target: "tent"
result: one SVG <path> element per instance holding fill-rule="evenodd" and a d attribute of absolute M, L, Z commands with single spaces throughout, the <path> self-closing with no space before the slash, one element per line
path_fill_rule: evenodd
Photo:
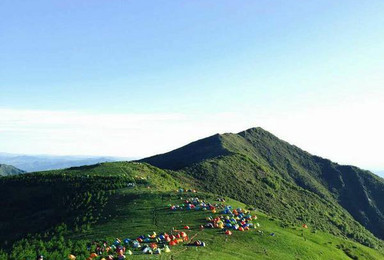
<path fill-rule="evenodd" d="M 140 248 L 141 246 L 139 242 L 138 241 L 134 241 L 132 245 L 133 248 Z"/>
<path fill-rule="evenodd" d="M 166 245 L 164 248 L 164 252 L 166 253 L 170 253 L 171 252 L 170 248 Z"/>
<path fill-rule="evenodd" d="M 148 246 L 145 246 L 142 250 L 143 253 L 146 254 L 152 254 L 153 253 L 152 249 Z"/>

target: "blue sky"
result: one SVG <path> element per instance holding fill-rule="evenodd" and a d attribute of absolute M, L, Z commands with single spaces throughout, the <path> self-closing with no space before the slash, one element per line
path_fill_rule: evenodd
<path fill-rule="evenodd" d="M 1 0 L 0 5 L 0 102 L 0 150 L 4 152 L 69 154 L 79 153 L 130 156 L 143 156 L 168 150 L 198 138 L 218 132 L 239 131 L 246 127 L 260 126 L 309 151 L 342 162 L 370 168 L 384 168 L 384 164 L 377 154 L 384 145 L 381 134 L 384 127 L 378 117 L 384 110 L 384 47 L 384 1 L 173 1 L 81 1 L 77 0 L 57 1 L 33 1 Z M 352 138 L 359 147 L 350 148 Z"/>

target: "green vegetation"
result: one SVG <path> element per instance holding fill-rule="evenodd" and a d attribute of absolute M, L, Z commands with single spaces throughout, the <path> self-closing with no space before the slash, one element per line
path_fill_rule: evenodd
<path fill-rule="evenodd" d="M 261 128 L 253 128 L 238 134 L 231 134 L 215 135 L 162 155 L 153 156 L 142 161 L 167 169 L 178 170 L 199 180 L 202 187 L 209 191 L 232 197 L 246 203 L 253 204 L 262 200 L 260 208 L 277 216 L 283 217 L 290 221 L 307 221 L 316 223 L 317 228 L 350 237 L 368 246 L 375 247 L 381 243 L 369 232 L 374 233 L 378 238 L 383 238 L 384 230 L 384 203 L 381 199 L 384 195 L 384 180 L 370 173 L 351 166 L 341 166 L 324 159 L 312 155 L 279 139 Z M 201 159 L 204 153 L 215 155 Z M 371 231 L 367 232 L 361 225 Z"/>
<path fill-rule="evenodd" d="M 51 171 L 0 178 L 0 196 L 8 199 L 0 201 L 1 212 L 0 217 L 0 226 L 2 230 L 0 237 L 2 241 L 11 241 L 21 238 L 30 233 L 42 232 L 62 223 L 76 230 L 83 230 L 99 220 L 110 197 L 117 189 L 125 187 L 130 183 L 144 186 L 148 188 L 156 188 L 166 190 L 177 188 L 177 182 L 167 173 L 152 166 L 136 163 L 106 163 L 97 165 L 72 168 L 65 170 Z"/>
<path fill-rule="evenodd" d="M 0 243 L 0 259 L 35 259 L 37 254 L 43 254 L 46 259 L 65 259 L 68 254 L 76 254 L 77 260 L 86 259 L 94 249 L 91 241 L 107 241 L 111 244 L 115 239 L 136 238 L 141 235 L 165 232 L 169 233 L 186 225 L 192 228 L 187 231 L 190 238 L 202 240 L 206 243 L 206 247 L 179 245 L 171 248 L 171 253 L 159 255 L 144 255 L 133 249 L 134 255 L 127 258 L 152 259 L 349 259 L 384 259 L 383 241 L 376 237 L 363 226 L 370 228 L 376 234 L 380 231 L 383 202 L 378 199 L 383 193 L 382 180 L 369 173 L 351 166 L 341 166 L 324 159 L 311 155 L 278 139 L 262 129 L 251 129 L 238 134 L 216 135 L 164 155 L 160 155 L 143 160 L 152 164 L 140 162 L 126 162 L 106 163 L 60 170 L 31 173 L 0 178 Z M 219 229 L 200 229 L 206 222 L 205 218 L 211 215 L 216 216 L 222 213 L 198 210 L 170 210 L 169 204 L 181 204 L 184 199 L 195 196 L 216 204 L 218 197 L 225 197 L 226 204 L 251 210 L 262 227 L 244 232 L 234 231 L 232 236 L 227 236 Z M 197 189 L 199 193 L 177 193 L 179 187 Z M 362 219 L 354 213 L 359 209 Z M 302 228 L 302 224 L 307 224 L 309 229 Z M 162 169 L 151 165 L 160 165 Z"/>
<path fill-rule="evenodd" d="M 34 259 L 37 254 L 42 254 L 48 259 L 63 259 L 69 254 L 75 254 L 78 259 L 85 259 L 91 254 L 87 248 L 92 241 L 113 241 L 117 238 L 133 238 L 153 232 L 170 232 L 173 228 L 180 229 L 185 225 L 191 226 L 188 236 L 206 242 L 207 247 L 191 247 L 180 245 L 171 248 L 171 253 L 151 256 L 139 254 L 127 258 L 150 259 L 257 259 L 298 259 L 347 259 L 351 256 L 357 259 L 378 259 L 384 256 L 380 251 L 374 250 L 342 237 L 317 230 L 310 225 L 309 229 L 274 218 L 261 211 L 253 211 L 258 217 L 257 222 L 261 224 L 260 228 L 245 232 L 235 231 L 232 236 L 227 236 L 217 229 L 206 229 L 200 231 L 199 226 L 206 223 L 205 218 L 211 215 L 216 216 L 220 213 L 213 214 L 209 211 L 197 211 L 191 210 L 171 211 L 167 205 L 183 203 L 180 197 L 186 198 L 197 196 L 208 201 L 215 202 L 217 196 L 210 193 L 177 193 L 176 188 L 180 184 L 168 173 L 145 164 L 127 163 L 109 163 L 90 167 L 85 167 L 68 170 L 40 173 L 4 178 L 0 185 L 22 183 L 37 187 L 33 190 L 26 189 L 25 193 L 45 201 L 49 196 L 65 192 L 66 196 L 60 207 L 50 202 L 44 203 L 46 209 L 31 207 L 26 219 L 15 218 L 15 224 L 26 225 L 34 219 L 33 226 L 45 227 L 38 231 L 30 229 L 30 235 L 24 234 L 9 242 L 10 229 L 0 240 L 3 247 L 0 253 L 0 259 Z M 252 207 L 226 197 L 226 204 L 236 207 L 248 208 Z M 55 207 L 49 218 L 35 216 L 39 212 L 47 211 Z M 57 190 L 56 182 L 74 184 L 72 193 L 69 186 L 63 184 L 62 190 Z M 44 224 L 47 219 L 57 219 L 56 223 Z M 137 181 L 135 187 L 126 187 L 132 181 Z M 64 218 L 63 213 L 57 209 L 61 207 L 66 209 Z M 26 200 L 28 196 L 21 196 L 19 202 Z M 107 172 L 107 176 L 99 176 L 103 171 Z M 11 205 L 1 205 L 5 208 L 10 209 Z M 47 193 L 46 189 L 50 186 L 54 187 Z M 276 236 L 269 236 L 272 232 Z"/>

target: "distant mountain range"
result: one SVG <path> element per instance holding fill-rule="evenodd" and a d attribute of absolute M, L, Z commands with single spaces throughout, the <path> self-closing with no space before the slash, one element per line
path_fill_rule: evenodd
<path fill-rule="evenodd" d="M 26 155 L 20 154 L 0 153 L 0 163 L 3 164 L 11 165 L 26 172 L 44 171 L 47 170 L 60 169 L 78 166 L 95 164 L 103 162 L 124 161 L 131 160 L 132 158 L 115 157 L 111 157 L 81 156 L 63 156 L 41 155 Z"/>
<path fill-rule="evenodd" d="M 4 164 L 0 164 L 0 176 L 4 176 L 15 175 L 20 174 L 25 172 L 13 166 Z"/>

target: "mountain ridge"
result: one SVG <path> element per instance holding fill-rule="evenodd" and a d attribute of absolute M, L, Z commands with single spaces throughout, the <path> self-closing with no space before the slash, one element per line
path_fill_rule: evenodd
<path fill-rule="evenodd" d="M 179 148 L 166 153 L 152 156 L 139 161 L 145 161 L 150 164 L 156 165 L 160 168 L 165 168 L 171 170 L 177 170 L 188 166 L 192 163 L 196 163 L 206 159 L 212 158 L 223 155 L 230 155 L 221 145 L 221 141 L 222 137 L 219 133 L 214 135 L 210 136 L 188 144 Z"/>
<path fill-rule="evenodd" d="M 237 175 L 236 170 L 230 168 L 242 155 L 245 159 L 243 165 L 237 164 L 239 168 L 243 167 L 251 183 L 255 179 L 251 175 L 261 172 L 265 175 L 266 182 L 275 183 L 281 183 L 280 179 L 314 193 L 326 200 L 339 205 L 346 210 L 359 222 L 380 238 L 384 238 L 384 204 L 380 199 L 384 194 L 384 180 L 371 173 L 353 166 L 341 165 L 311 154 L 280 139 L 262 128 L 258 127 L 248 129 L 237 134 L 227 133 L 213 136 L 193 142 L 193 148 L 189 144 L 168 153 L 143 159 L 142 161 L 164 169 L 179 170 L 192 173 L 203 181 L 213 182 L 220 187 L 219 181 L 215 181 L 215 177 L 224 179 Z M 208 151 L 211 156 L 204 158 L 193 153 L 185 154 L 179 158 L 180 151 L 188 152 L 194 149 L 200 150 L 199 144 L 213 137 L 220 142 L 211 147 L 204 146 L 204 151 Z M 251 189 L 251 185 L 244 184 L 244 187 Z M 227 158 L 227 166 L 222 158 Z M 235 194 L 229 194 L 237 199 Z M 237 158 L 232 157 L 237 154 Z M 236 193 L 228 190 L 227 192 Z"/>
<path fill-rule="evenodd" d="M 150 157 L 152 164 L 141 161 L 101 163 L 65 169 L 37 172 L 0 178 L 0 193 L 4 200 L 0 200 L 0 259 L 17 259 L 35 258 L 37 254 L 42 254 L 50 259 L 60 259 L 73 253 L 78 259 L 85 259 L 96 250 L 88 247 L 91 241 L 108 241 L 115 244 L 116 239 L 134 238 L 138 235 L 190 227 L 191 237 L 207 242 L 207 247 L 199 249 L 187 246 L 172 247 L 171 258 L 176 255 L 182 259 L 246 259 L 298 259 L 381 259 L 384 252 L 384 241 L 378 238 L 381 233 L 374 235 L 375 229 L 380 230 L 382 201 L 376 199 L 381 197 L 381 179 L 356 167 L 339 165 L 321 157 L 314 156 L 278 138 L 265 130 L 257 128 L 234 134 L 213 135 L 165 154 Z M 224 214 L 222 202 L 257 213 L 261 225 L 246 232 L 234 232 L 231 237 L 226 237 L 223 231 L 201 227 L 204 220 Z M 221 210 L 193 210 L 186 208 L 186 199 L 197 197 L 219 206 Z M 144 259 L 141 250 L 129 247 L 137 258 Z M 363 218 L 357 214 L 354 206 L 361 208 Z M 344 202 L 351 200 L 359 200 L 350 204 Z M 155 163 L 161 164 L 164 169 L 156 167 Z M 94 259 L 103 259 L 104 255 Z"/>

